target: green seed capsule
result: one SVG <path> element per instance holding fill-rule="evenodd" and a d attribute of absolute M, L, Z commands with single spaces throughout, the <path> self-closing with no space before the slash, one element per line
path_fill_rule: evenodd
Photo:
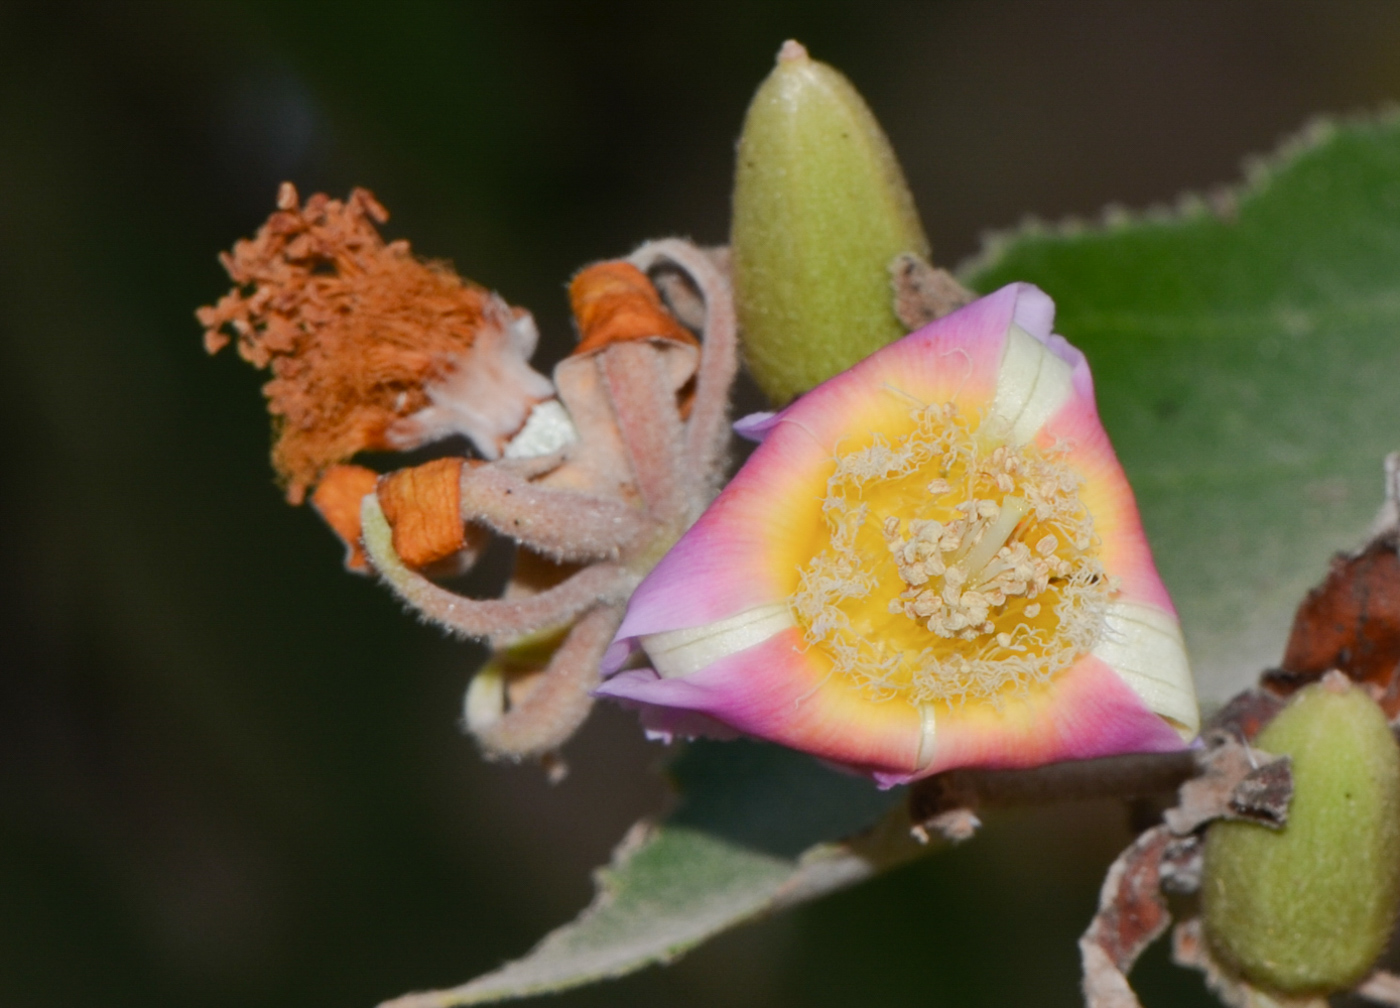
<path fill-rule="evenodd" d="M 927 258 L 929 247 L 898 162 L 878 123 L 850 82 L 833 68 L 810 59 L 804 47 L 790 40 L 780 51 L 776 68 L 758 89 L 747 113 L 739 145 L 732 225 L 732 250 L 737 303 L 747 362 L 759 386 L 780 405 L 905 334 L 893 311 L 888 265 L 897 254 L 910 251 Z"/>
<path fill-rule="evenodd" d="M 1291 755 L 1294 789 L 1287 825 L 1277 832 L 1252 824 L 1218 821 L 1208 828 L 1202 896 L 1206 933 L 1216 958 L 1250 982 L 1282 994 L 1325 994 L 1350 988 L 1365 976 L 1387 943 L 1400 904 L 1400 752 L 1382 711 L 1368 695 L 1334 672 L 1322 683 L 1307 688 L 1257 737 L 1256 746 L 1270 753 Z"/>

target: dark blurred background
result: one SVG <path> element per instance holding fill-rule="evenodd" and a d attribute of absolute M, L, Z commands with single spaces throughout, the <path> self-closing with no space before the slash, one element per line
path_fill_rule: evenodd
<path fill-rule="evenodd" d="M 602 709 L 568 753 L 574 774 L 552 789 L 536 768 L 485 765 L 455 727 L 461 693 L 478 653 L 414 622 L 382 589 L 340 571 L 340 549 L 310 510 L 287 508 L 271 479 L 259 376 L 231 356 L 206 358 L 191 311 L 227 287 L 214 253 L 258 227 L 284 178 L 308 192 L 370 186 L 394 213 L 387 231 L 535 311 L 547 336 L 540 361 L 556 358 L 570 337 L 562 285 L 576 266 L 665 233 L 724 241 L 732 150 L 746 102 L 784 38 L 795 37 L 852 77 L 892 136 L 943 264 L 974 254 L 983 228 L 1157 202 L 1238 177 L 1240 163 L 1318 113 L 1367 109 L 1400 96 L 1400 3 L 1375 2 L 532 3 L 50 3 L 0 3 L 0 414 L 6 436 L 0 548 L 0 1004 L 167 1008 L 355 1008 L 410 989 L 456 983 L 518 954 L 588 900 L 589 874 L 632 820 L 658 805 L 657 748 L 642 742 L 630 716 Z M 1076 936 L 1086 923 L 1105 864 L 1129 837 L 1121 808 L 1088 805 L 996 817 L 977 842 L 783 918 L 731 933 L 673 967 L 557 998 L 557 1005 L 1077 1005 Z M 1207 1005 L 1196 977 L 1172 970 L 1158 949 L 1138 972 L 1148 1005 Z"/>

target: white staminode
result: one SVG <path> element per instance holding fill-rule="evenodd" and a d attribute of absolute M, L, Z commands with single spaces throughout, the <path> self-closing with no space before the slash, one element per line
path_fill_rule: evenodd
<path fill-rule="evenodd" d="M 1170 722 L 1185 739 L 1194 738 L 1199 729 L 1199 715 L 1193 682 L 1181 633 L 1176 620 L 1158 607 L 1116 599 L 1109 606 L 1105 616 L 1106 625 L 1102 640 L 1091 652 L 1112 667 L 1149 708 Z"/>
<path fill-rule="evenodd" d="M 451 362 L 441 375 L 423 385 L 430 405 L 392 424 L 385 433 L 387 442 L 397 450 L 410 450 L 454 434 L 468 437 L 484 459 L 498 460 L 508 441 L 521 429 L 535 405 L 554 396 L 554 388 L 549 379 L 530 368 L 528 361 L 539 338 L 531 315 L 514 311 L 494 293 L 484 304 L 482 323 L 470 347 Z"/>
<path fill-rule="evenodd" d="M 698 671 L 727 656 L 761 643 L 777 633 L 794 626 L 795 622 L 786 601 L 750 609 L 723 620 L 701 626 L 643 636 L 639 640 L 658 674 L 664 678 L 681 677 Z"/>
<path fill-rule="evenodd" d="M 557 399 L 552 398 L 534 405 L 523 427 L 506 446 L 503 454 L 506 459 L 521 459 L 551 454 L 578 440 L 577 431 L 567 411 Z"/>
<path fill-rule="evenodd" d="M 1013 323 L 1008 332 L 997 379 L 996 393 L 988 418 L 1004 425 L 1008 442 L 1018 446 L 1030 442 L 1048 420 L 1070 399 L 1073 391 L 1071 366 L 1051 351 L 1044 343 Z"/>

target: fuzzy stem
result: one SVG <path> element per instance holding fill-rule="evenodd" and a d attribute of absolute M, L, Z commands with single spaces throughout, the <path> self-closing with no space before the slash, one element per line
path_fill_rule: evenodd
<path fill-rule="evenodd" d="M 728 423 L 729 391 L 737 370 L 737 325 L 731 285 L 710 256 L 689 242 L 675 239 L 647 242 L 634 252 L 629 260 L 646 273 L 667 259 L 684 269 L 699 289 L 705 303 L 705 316 L 701 363 L 697 374 L 694 403 L 686 427 L 686 451 L 694 466 L 694 475 L 702 479 L 710 479 L 723 459 L 729 436 Z"/>
<path fill-rule="evenodd" d="M 464 467 L 461 480 L 461 508 L 464 521 L 481 523 L 558 562 L 578 562 L 617 557 L 624 546 L 636 538 L 646 523 L 637 509 L 615 498 L 538 485 L 498 466 Z"/>
<path fill-rule="evenodd" d="M 639 492 L 649 513 L 664 520 L 683 513 L 685 494 L 679 480 L 682 436 L 680 419 L 658 350 L 643 340 L 612 344 L 600 353 L 601 367 L 620 433 L 629 455 Z"/>
<path fill-rule="evenodd" d="M 621 621 L 621 606 L 599 606 L 583 615 L 551 658 L 539 682 L 520 705 L 503 714 L 494 722 L 472 728 L 472 733 L 490 757 L 516 759 L 539 757 L 558 750 L 577 730 L 587 716 L 594 702 L 589 690 L 599 683 L 599 662 Z"/>
<path fill-rule="evenodd" d="M 586 567 L 557 586 L 537 594 L 515 599 L 474 600 L 447 591 L 406 566 L 393 549 L 392 531 L 374 494 L 369 494 L 362 503 L 363 541 L 366 553 L 386 584 L 422 617 L 460 635 L 476 638 L 519 635 L 567 623 L 592 606 L 625 600 L 635 586 L 636 578 L 618 565 L 605 562 Z"/>

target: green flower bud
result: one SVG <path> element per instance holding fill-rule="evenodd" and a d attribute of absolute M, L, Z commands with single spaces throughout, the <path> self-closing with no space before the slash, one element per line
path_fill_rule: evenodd
<path fill-rule="evenodd" d="M 1332 673 L 1321 683 L 1305 688 L 1256 739 L 1256 745 L 1267 752 L 1291 756 L 1294 791 L 1286 826 L 1277 832 L 1249 823 L 1217 821 L 1208 828 L 1202 896 L 1206 934 L 1217 959 L 1254 985 L 1283 994 L 1326 994 L 1352 987 L 1365 976 L 1387 943 L 1400 903 L 1400 752 L 1382 711 L 1372 699 L 1339 673 Z"/>
<path fill-rule="evenodd" d="M 894 256 L 907 251 L 926 257 L 930 251 L 911 196 L 889 142 L 858 92 L 836 69 L 811 59 L 800 44 L 790 41 L 781 48 L 775 69 L 759 88 L 749 108 L 739 144 L 732 227 L 732 253 L 737 305 L 747 363 L 759 386 L 779 405 L 847 368 L 905 333 L 893 311 L 889 267 Z"/>

